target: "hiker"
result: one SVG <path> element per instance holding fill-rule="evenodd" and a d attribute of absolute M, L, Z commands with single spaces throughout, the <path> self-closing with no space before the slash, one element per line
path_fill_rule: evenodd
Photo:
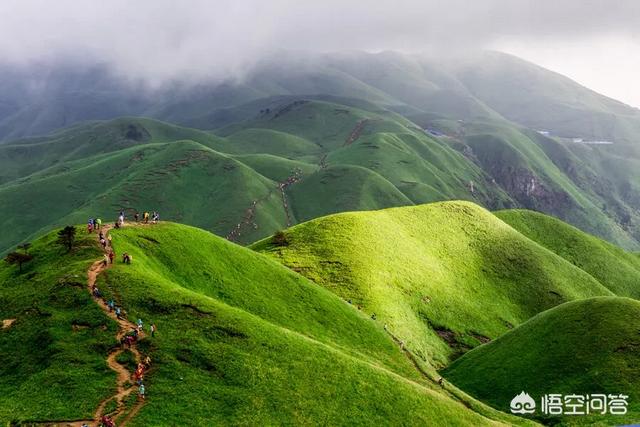
<path fill-rule="evenodd" d="M 105 267 L 107 267 L 109 263 L 109 256 L 106 254 L 104 254 L 103 259 L 103 263 Z"/>
<path fill-rule="evenodd" d="M 134 215 L 134 219 L 136 223 L 139 223 L 139 214 L 136 210 L 136 213 Z"/>
<path fill-rule="evenodd" d="M 143 215 L 144 223 L 147 224 L 148 224 L 149 218 L 149 212 L 147 211 L 145 211 Z"/>
<path fill-rule="evenodd" d="M 102 220 L 99 218 L 98 217 L 95 221 L 95 226 L 97 230 L 100 230 L 102 226 Z"/>
<path fill-rule="evenodd" d="M 115 427 L 115 424 L 113 420 L 107 415 L 102 416 L 100 423 L 101 422 L 102 427 Z"/>
<path fill-rule="evenodd" d="M 118 217 L 118 221 L 117 221 L 120 225 L 121 227 L 124 223 L 124 217 L 125 216 L 121 215 Z"/>
<path fill-rule="evenodd" d="M 136 340 L 137 340 L 139 333 L 138 329 L 136 328 L 131 331 L 132 337 L 133 338 Z"/>
<path fill-rule="evenodd" d="M 104 234 L 101 230 L 99 233 L 99 239 L 101 240 L 105 238 Z"/>
<path fill-rule="evenodd" d="M 103 238 L 100 238 L 100 244 L 102 245 L 103 249 L 106 249 L 107 245 L 107 241 Z"/>
<path fill-rule="evenodd" d="M 120 229 L 120 224 L 117 220 L 114 224 L 114 228 L 118 229 L 119 227 Z"/>
<path fill-rule="evenodd" d="M 144 360 L 144 365 L 145 365 L 147 369 L 151 366 L 151 359 L 149 355 L 147 355 Z"/>
<path fill-rule="evenodd" d="M 443 377 L 441 377 L 438 379 L 438 383 L 443 389 L 445 386 Z"/>
<path fill-rule="evenodd" d="M 142 331 L 143 327 L 143 321 L 139 318 L 137 321 L 137 325 L 138 331 Z"/>
<path fill-rule="evenodd" d="M 153 322 L 150 326 L 150 329 L 151 337 L 154 337 L 155 336 L 156 328 L 155 324 Z"/>
<path fill-rule="evenodd" d="M 144 384 L 141 383 L 139 386 L 138 390 L 138 394 L 140 398 L 144 400 L 145 396 L 145 389 Z"/>
<path fill-rule="evenodd" d="M 91 234 L 93 230 L 93 226 L 90 222 L 89 224 L 88 222 L 87 227 L 88 234 Z"/>
<path fill-rule="evenodd" d="M 122 319 L 121 316 L 121 309 L 120 307 L 116 307 L 115 310 L 115 314 L 116 312 L 117 319 Z"/>
<path fill-rule="evenodd" d="M 130 258 L 128 254 L 128 253 L 124 252 L 122 256 L 122 262 L 126 264 L 130 263 Z"/>
<path fill-rule="evenodd" d="M 114 310 L 115 306 L 115 301 L 112 299 L 110 299 L 107 303 L 108 310 L 110 311 L 110 312 Z"/>
<path fill-rule="evenodd" d="M 374 312 L 371 316 L 371 317 L 372 320 L 376 320 L 377 318 L 376 314 Z"/>
<path fill-rule="evenodd" d="M 108 257 L 111 265 L 112 264 L 113 264 L 115 256 L 115 252 L 114 251 L 110 251 L 108 255 Z"/>
<path fill-rule="evenodd" d="M 152 222 L 155 224 L 159 222 L 159 213 L 158 213 L 154 211 L 153 213 Z"/>
<path fill-rule="evenodd" d="M 99 298 L 101 297 L 101 294 L 98 288 L 94 286 L 93 288 L 93 292 L 92 292 L 94 296 L 94 297 Z"/>

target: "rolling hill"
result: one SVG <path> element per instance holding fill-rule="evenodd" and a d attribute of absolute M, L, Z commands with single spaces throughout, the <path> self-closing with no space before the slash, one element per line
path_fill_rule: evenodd
<path fill-rule="evenodd" d="M 507 409 L 512 398 L 524 390 L 539 402 L 542 395 L 550 393 L 567 394 L 626 394 L 629 398 L 629 413 L 624 416 L 611 415 L 607 418 L 597 414 L 582 417 L 566 415 L 563 419 L 569 424 L 592 423 L 615 424 L 630 423 L 638 420 L 638 398 L 640 361 L 638 357 L 638 330 L 640 326 L 640 302 L 631 299 L 615 297 L 600 297 L 586 300 L 568 302 L 538 315 L 493 342 L 472 350 L 456 361 L 444 371 L 445 377 L 478 398 L 490 403 L 496 408 Z M 550 417 L 546 420 L 558 422 L 560 416 Z M 538 412 L 538 419 L 545 420 Z"/>
<path fill-rule="evenodd" d="M 167 223 L 153 226 L 134 226 L 111 231 L 113 246 L 118 255 L 128 251 L 134 261 L 130 266 L 119 262 L 98 276 L 97 285 L 104 299 L 114 299 L 133 323 L 137 319 L 156 324 L 159 332 L 153 337 L 143 336 L 136 349 L 153 360 L 145 379 L 147 399 L 141 407 L 126 397 L 122 415 L 129 425 L 276 424 L 336 424 L 405 422 L 409 413 L 413 423 L 430 424 L 444 420 L 450 425 L 508 425 L 526 423 L 482 405 L 451 386 L 444 392 L 435 382 L 435 374 L 417 368 L 379 324 L 333 294 L 262 255 L 195 228 Z M 68 256 L 54 243 L 55 232 L 35 241 L 30 251 L 36 257 L 20 271 L 3 263 L 0 267 L 2 298 L 0 319 L 12 321 L 0 331 L 0 346 L 4 358 L 0 407 L 0 421 L 16 423 L 90 419 L 99 403 L 114 394 L 115 374 L 105 366 L 106 355 L 116 349 L 115 324 L 89 295 L 85 272 L 100 255 L 97 242 L 82 232 L 77 247 Z M 126 351 L 117 363 L 125 367 L 130 363 Z M 106 404 L 106 413 L 116 408 Z"/>
<path fill-rule="evenodd" d="M 135 210 L 158 210 L 163 216 L 210 230 L 231 240 L 249 243 L 290 225 L 325 214 L 356 209 L 373 209 L 455 198 L 465 198 L 496 207 L 510 207 L 509 197 L 490 181 L 482 170 L 446 144 L 430 137 L 401 117 L 388 111 L 375 112 L 321 101 L 297 100 L 250 121 L 227 128 L 217 135 L 147 119 L 125 118 L 76 126 L 42 138 L 28 139 L 0 146 L 0 169 L 3 173 L 0 189 L 0 213 L 10 226 L 0 240 L 0 251 L 58 225 L 83 222 L 95 212 L 116 212 L 124 208 L 131 216 Z M 468 187 L 473 180 L 473 193 Z"/>
<path fill-rule="evenodd" d="M 526 236 L 585 271 L 595 278 L 616 294 L 636 299 L 640 299 L 640 259 L 636 254 L 627 252 L 614 245 L 587 234 L 570 225 L 549 216 L 535 212 L 523 210 L 506 210 L 493 213 L 499 218 Z"/>
<path fill-rule="evenodd" d="M 186 84 L 180 82 L 152 91 L 120 81 L 103 68 L 38 70 L 27 73 L 7 66 L 0 69 L 6 98 L 0 116 L 0 191 L 10 184 L 12 192 L 20 193 L 21 179 L 56 166 L 50 172 L 79 167 L 74 161 L 94 162 L 93 156 L 126 150 L 135 146 L 190 140 L 233 158 L 253 171 L 238 188 L 251 188 L 248 203 L 231 203 L 221 219 L 210 211 L 219 198 L 198 200 L 199 209 L 192 219 L 167 202 L 141 208 L 114 196 L 107 183 L 103 189 L 114 208 L 157 209 L 170 218 L 204 228 L 243 243 L 251 243 L 289 225 L 330 213 L 459 199 L 471 200 L 492 210 L 517 207 L 545 212 L 629 250 L 640 249 L 640 218 L 639 153 L 636 142 L 640 116 L 637 110 L 595 93 L 563 77 L 509 55 L 489 51 L 463 60 L 384 52 L 376 54 L 353 52 L 321 55 L 283 52 L 262 61 L 246 77 L 234 82 Z M 38 222 L 28 221 L 0 243 L 0 251 L 33 233 L 61 223 L 44 205 Z M 153 117 L 193 128 L 134 117 L 79 123 L 83 120 L 111 118 L 124 115 Z M 610 140 L 610 146 L 572 142 L 573 137 Z M 270 190 L 257 195 L 253 189 L 266 181 Z M 210 179 L 207 186 L 219 189 L 220 179 Z M 25 212 L 14 210 L 9 217 L 22 216 Z M 84 192 L 85 204 L 95 194 Z M 36 84 L 41 90 L 26 90 Z M 179 187 L 161 182 L 160 186 Z"/>
<path fill-rule="evenodd" d="M 612 289 L 635 294 L 635 289 L 623 289 L 615 283 L 601 282 L 563 258 L 526 237 L 487 211 L 469 202 L 445 202 L 419 206 L 387 209 L 381 211 L 344 213 L 321 218 L 290 228 L 279 238 L 266 238 L 250 247 L 266 254 L 335 293 L 383 323 L 417 355 L 437 366 L 442 366 L 469 349 L 497 337 L 536 314 L 567 301 L 597 296 L 613 295 Z"/>

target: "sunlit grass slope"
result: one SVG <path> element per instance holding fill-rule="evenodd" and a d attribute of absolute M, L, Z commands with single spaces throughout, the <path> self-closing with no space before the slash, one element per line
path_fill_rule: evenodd
<path fill-rule="evenodd" d="M 640 415 L 638 400 L 640 396 L 640 358 L 638 354 L 640 322 L 640 301 L 619 297 L 601 297 L 579 301 L 570 302 L 540 314 L 493 342 L 474 349 L 453 363 L 444 373 L 445 377 L 478 398 L 500 409 L 507 409 L 512 398 L 524 390 L 537 400 L 544 394 L 625 394 L 629 396 L 629 414 L 623 417 L 609 415 L 607 419 L 596 415 L 584 416 L 566 416 L 564 422 L 587 423 L 603 422 L 599 425 L 619 425 L 636 421 Z"/>
<path fill-rule="evenodd" d="M 253 245 L 253 249 L 269 255 L 363 309 L 369 315 L 377 314 L 378 324 L 387 324 L 390 331 L 401 339 L 416 353 L 436 365 L 446 364 L 450 358 L 491 338 L 495 338 L 534 315 L 566 301 L 600 295 L 613 295 L 610 291 L 590 275 L 521 234 L 481 207 L 468 202 L 445 202 L 413 207 L 395 208 L 378 211 L 345 213 L 325 217 L 302 224 L 285 231 L 285 243 L 268 238 Z"/>
<path fill-rule="evenodd" d="M 572 226 L 557 219 L 537 212 L 522 210 L 506 210 L 495 212 L 496 216 L 516 229 L 523 234 L 590 274 L 617 295 L 631 297 L 636 299 L 640 297 L 640 260 L 635 254 L 627 252 L 612 244 L 585 233 Z"/>
<path fill-rule="evenodd" d="M 463 425 L 485 425 L 493 422 L 446 394 L 419 373 L 379 324 L 331 293 L 264 256 L 232 244 L 201 230 L 174 224 L 162 224 L 157 226 L 127 228 L 112 232 L 115 249 L 120 254 L 125 251 L 133 255 L 133 265 L 120 264 L 107 272 L 100 285 L 105 292 L 121 302 L 131 318 L 157 323 L 159 334 L 140 345 L 151 354 L 154 364 L 147 380 L 148 401 L 130 425 L 301 424 L 327 424 L 336 425 L 404 423 Z M 509 423 L 514 419 L 485 408 L 481 411 L 490 417 Z"/>

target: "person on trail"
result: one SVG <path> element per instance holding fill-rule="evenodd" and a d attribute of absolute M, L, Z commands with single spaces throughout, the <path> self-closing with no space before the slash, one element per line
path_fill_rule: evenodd
<path fill-rule="evenodd" d="M 102 226 L 102 220 L 99 218 L 98 217 L 95 221 L 96 229 L 100 230 Z"/>
<path fill-rule="evenodd" d="M 109 256 L 106 254 L 104 254 L 103 259 L 103 263 L 106 268 L 109 263 Z"/>
<path fill-rule="evenodd" d="M 103 415 L 100 421 L 102 427 L 115 427 L 115 422 L 107 415 Z"/>
<path fill-rule="evenodd" d="M 155 211 L 154 210 L 152 217 L 152 223 L 155 224 L 159 222 L 159 214 Z"/>
<path fill-rule="evenodd" d="M 438 380 L 438 384 L 443 388 L 445 387 L 444 378 L 442 377 L 441 376 Z"/>
<path fill-rule="evenodd" d="M 115 301 L 112 299 L 110 299 L 107 303 L 108 310 L 110 311 L 110 312 L 114 310 L 115 306 Z"/>
<path fill-rule="evenodd" d="M 154 337 L 155 336 L 156 328 L 155 324 L 153 322 L 150 326 L 150 331 L 151 337 Z"/>
<path fill-rule="evenodd" d="M 139 386 L 138 390 L 138 394 L 140 398 L 144 400 L 145 396 L 145 389 L 144 384 L 141 383 Z"/>
<path fill-rule="evenodd" d="M 134 215 L 134 219 L 136 223 L 139 223 L 139 214 L 136 210 L 136 213 Z"/>
<path fill-rule="evenodd" d="M 115 252 L 114 251 L 110 251 L 108 255 L 109 260 L 110 264 L 113 264 L 115 256 Z"/>
<path fill-rule="evenodd" d="M 115 311 L 117 318 L 121 320 L 122 319 L 121 314 L 121 308 L 116 306 Z"/>
<path fill-rule="evenodd" d="M 139 333 L 138 329 L 136 328 L 131 331 L 132 337 L 133 338 L 137 340 Z"/>
<path fill-rule="evenodd" d="M 125 214 L 124 210 L 122 210 L 119 212 L 119 216 L 123 217 L 124 219 Z"/>
<path fill-rule="evenodd" d="M 147 355 L 144 360 L 144 363 L 147 369 L 151 366 L 151 360 L 150 356 Z"/>
<path fill-rule="evenodd" d="M 121 214 L 118 218 L 118 222 L 121 227 L 124 223 L 124 216 L 122 215 Z"/>
<path fill-rule="evenodd" d="M 142 331 L 143 327 L 143 321 L 139 318 L 137 321 L 137 325 L 138 331 Z"/>
<path fill-rule="evenodd" d="M 376 320 L 377 318 L 376 314 L 374 312 L 371 316 L 371 317 L 372 320 Z"/>
<path fill-rule="evenodd" d="M 147 211 L 145 211 L 143 215 L 144 223 L 147 224 L 148 224 L 149 218 L 149 212 Z"/>
<path fill-rule="evenodd" d="M 101 297 L 101 293 L 98 288 L 94 286 L 93 288 L 93 292 L 92 292 L 94 296 L 94 297 L 99 298 Z"/>
<path fill-rule="evenodd" d="M 123 253 L 123 263 L 127 264 L 131 264 L 132 257 L 128 253 L 124 252 L 126 253 Z"/>
<path fill-rule="evenodd" d="M 93 225 L 90 223 L 88 223 L 87 226 L 87 230 L 88 234 L 91 234 L 93 231 Z"/>
<path fill-rule="evenodd" d="M 107 243 L 106 239 L 102 238 L 100 238 L 100 243 L 104 250 L 105 248 L 106 250 L 107 244 Z"/>
<path fill-rule="evenodd" d="M 105 238 L 104 234 L 101 230 L 99 233 L 99 239 L 101 240 Z"/>

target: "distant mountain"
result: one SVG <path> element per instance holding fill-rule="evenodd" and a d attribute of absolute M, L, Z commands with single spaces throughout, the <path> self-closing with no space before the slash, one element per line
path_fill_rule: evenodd
<path fill-rule="evenodd" d="M 153 92 L 113 76 L 103 67 L 33 68 L 26 72 L 5 67 L 0 70 L 0 137 L 6 141 L 0 149 L 0 199 L 6 207 L 2 213 L 15 227 L 0 245 L 0 251 L 50 224 L 83 219 L 99 202 L 113 211 L 153 204 L 169 216 L 248 243 L 297 222 L 340 211 L 379 208 L 454 199 L 469 199 L 491 209 L 521 207 L 547 213 L 626 248 L 640 249 L 640 154 L 636 140 L 640 130 L 638 110 L 597 94 L 564 77 L 508 55 L 488 52 L 464 60 L 385 53 L 348 52 L 322 55 L 282 53 L 262 61 L 241 81 L 192 85 L 178 82 Z M 194 174 L 195 187 L 208 194 L 215 187 L 215 196 L 194 202 L 185 196 L 172 197 L 179 187 L 170 175 L 154 175 L 138 170 L 144 163 L 129 162 L 117 177 L 120 183 L 158 180 L 158 187 L 170 198 L 153 201 L 154 193 L 136 194 L 143 187 L 127 188 L 132 197 L 116 196 L 112 181 L 100 180 L 101 191 L 63 185 L 58 174 L 73 173 L 73 181 L 86 183 L 83 172 L 102 164 L 91 155 L 136 156 L 139 149 L 161 150 L 157 143 L 169 144 L 188 139 L 209 149 L 241 168 L 242 176 L 231 188 L 219 180 Z M 63 212 L 31 215 L 32 205 L 14 201 L 28 199 L 28 182 L 53 194 L 71 187 L 78 198 Z M 183 168 L 185 153 L 177 150 L 150 169 Z M 181 126 L 133 118 L 77 124 L 87 119 L 109 119 L 122 115 L 155 117 Z M 218 210 L 220 201 L 237 188 L 249 188 L 243 195 L 229 196 L 237 202 Z M 591 140 L 607 140 L 613 144 L 588 145 Z M 67 129 L 44 136 L 36 136 L 71 124 Z M 202 149 L 196 144 L 185 151 Z M 46 207 L 47 198 L 36 202 Z"/>
<path fill-rule="evenodd" d="M 44 138 L 28 139 L 0 146 L 0 216 L 6 218 L 7 227 L 0 240 L 0 251 L 54 226 L 69 223 L 83 223 L 91 216 L 113 214 L 124 208 L 130 220 L 136 210 L 158 210 L 163 217 L 178 220 L 211 230 L 234 241 L 249 243 L 293 224 L 330 213 L 424 203 L 435 200 L 468 199 L 497 208 L 512 206 L 509 197 L 476 165 L 446 143 L 433 138 L 399 115 L 377 108 L 373 111 L 322 101 L 299 100 L 289 101 L 250 120 L 220 130 L 221 136 L 146 119 L 123 119 L 79 125 Z"/>

